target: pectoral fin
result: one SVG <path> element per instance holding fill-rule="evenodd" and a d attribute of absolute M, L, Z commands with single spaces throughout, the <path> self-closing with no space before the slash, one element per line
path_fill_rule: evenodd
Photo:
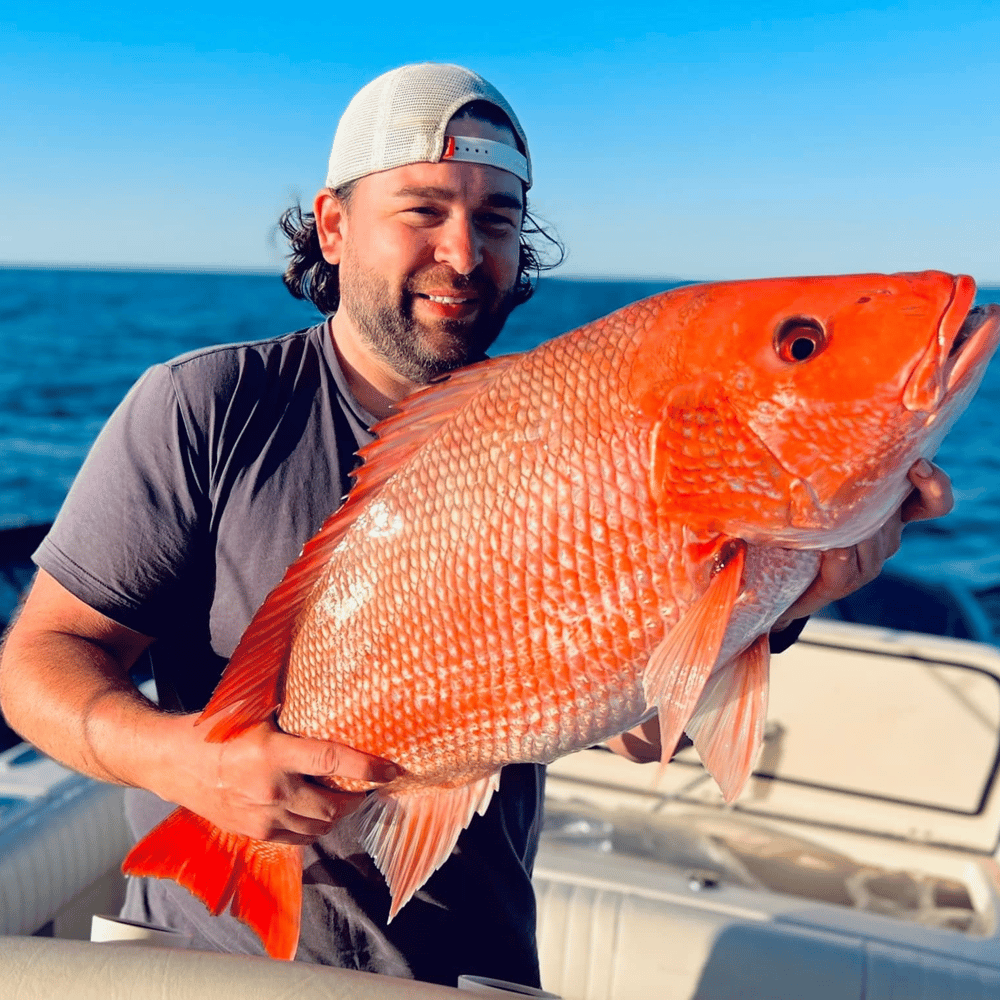
<path fill-rule="evenodd" d="M 741 654 L 712 674 L 706 684 L 692 716 L 685 728 L 707 769 L 718 783 L 727 803 L 735 800 L 742 790 L 750 774 L 762 741 L 767 709 L 769 666 L 770 653 L 767 634 L 761 636 Z"/>
<path fill-rule="evenodd" d="M 662 762 L 669 761 L 700 696 L 705 683 L 715 666 L 736 600 L 739 595 L 747 545 L 740 540 L 723 539 L 717 551 L 718 567 L 705 591 L 683 614 L 678 622 L 654 651 L 644 672 L 643 681 L 647 704 L 658 708 L 661 730 Z"/>
<path fill-rule="evenodd" d="M 500 775 L 498 771 L 481 779 L 453 788 L 435 786 L 415 787 L 396 792 L 376 792 L 369 797 L 355 816 L 362 844 L 386 879 L 393 899 L 388 919 L 392 919 L 451 853 L 461 832 L 470 823 L 474 813 L 484 814 L 494 793 L 499 785 Z"/>

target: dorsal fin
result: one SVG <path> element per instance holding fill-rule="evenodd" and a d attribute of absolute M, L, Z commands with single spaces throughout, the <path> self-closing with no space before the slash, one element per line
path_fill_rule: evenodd
<path fill-rule="evenodd" d="M 334 517 L 349 516 L 352 522 L 363 504 L 431 438 L 436 431 L 487 384 L 495 379 L 522 355 L 512 354 L 482 361 L 459 370 L 441 380 L 415 391 L 395 406 L 392 413 L 373 427 L 376 439 L 357 452 L 364 462 L 353 474 L 355 481 L 346 501 Z"/>
<path fill-rule="evenodd" d="M 395 412 L 372 428 L 378 437 L 357 452 L 364 462 L 354 475 L 355 483 L 343 505 L 327 519 L 320 531 L 307 542 L 298 558 L 288 568 L 281 582 L 263 602 L 238 644 L 223 675 L 199 722 L 221 714 L 206 739 L 220 743 L 272 716 L 282 704 L 282 682 L 294 625 L 302 606 L 327 565 L 336 546 L 366 504 L 436 431 L 473 396 L 510 366 L 521 355 L 508 355 L 474 364 L 412 394 L 396 406 Z"/>

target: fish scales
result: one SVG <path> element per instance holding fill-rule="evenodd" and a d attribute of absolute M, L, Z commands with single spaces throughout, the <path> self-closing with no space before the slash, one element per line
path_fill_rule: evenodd
<path fill-rule="evenodd" d="M 646 486 L 641 442 L 625 431 L 631 425 L 623 385 L 628 369 L 629 347 L 608 323 L 534 353 L 532 363 L 507 372 L 480 393 L 382 489 L 365 514 L 380 526 L 345 536 L 328 573 L 315 584 L 316 601 L 304 610 L 299 635 L 307 638 L 292 645 L 279 724 L 290 732 L 353 743 L 399 763 L 411 778 L 431 782 L 445 775 L 492 773 L 503 762 L 544 760 L 613 735 L 646 711 L 640 670 L 676 611 L 671 576 L 672 525 L 658 514 Z M 314 663 L 336 663 L 335 675 L 317 689 Z M 429 535 L 402 529 L 423 518 L 440 527 Z M 597 361 L 598 378 L 578 361 L 581 354 Z M 519 594 L 525 595 L 529 614 L 517 614 Z M 565 705 L 557 714 L 542 708 Z"/>
<path fill-rule="evenodd" d="M 253 618 L 204 714 L 219 742 L 273 717 L 289 732 L 334 740 L 392 760 L 402 775 L 375 790 L 346 822 L 389 883 L 392 917 L 447 858 L 475 814 L 485 811 L 506 762 L 545 761 L 621 732 L 656 711 L 665 763 L 685 731 L 729 802 L 745 785 L 762 740 L 767 703 L 768 632 L 817 574 L 821 549 L 854 545 L 887 521 L 910 490 L 906 472 L 918 458 L 929 458 L 971 398 L 1000 339 L 1000 306 L 971 309 L 976 287 L 970 277 L 928 273 L 777 279 L 695 286 L 655 296 L 520 356 L 485 361 L 417 394 L 381 425 L 345 504 L 310 542 Z M 130 873 L 175 878 L 218 913 L 227 907 L 258 932 L 270 954 L 288 959 L 295 953 L 301 904 L 300 851 L 224 832 L 180 808 L 138 844 L 122 866 Z M 359 790 L 366 785 L 337 778 L 336 787 Z"/>

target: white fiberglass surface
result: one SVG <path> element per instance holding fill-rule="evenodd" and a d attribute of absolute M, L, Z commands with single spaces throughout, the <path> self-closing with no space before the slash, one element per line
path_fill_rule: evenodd
<path fill-rule="evenodd" d="M 972 814 L 981 808 L 997 761 L 1000 726 L 1000 686 L 995 675 L 967 666 L 810 646 L 807 654 L 792 659 L 773 658 L 767 746 L 756 770 L 764 774 L 853 793 Z"/>

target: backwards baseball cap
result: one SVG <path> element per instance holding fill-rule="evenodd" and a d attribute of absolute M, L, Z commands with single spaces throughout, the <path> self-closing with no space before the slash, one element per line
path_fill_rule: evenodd
<path fill-rule="evenodd" d="M 452 160 L 488 164 L 516 175 L 527 187 L 531 187 L 531 169 L 526 136 L 513 110 L 497 89 L 479 75 L 458 65 L 425 63 L 403 66 L 379 76 L 356 93 L 340 120 L 332 146 L 326 186 L 333 189 L 366 175 L 414 163 Z M 451 117 L 465 104 L 482 100 L 497 107 L 508 119 L 524 150 L 524 154 L 504 143 L 481 138 L 445 135 Z"/>

